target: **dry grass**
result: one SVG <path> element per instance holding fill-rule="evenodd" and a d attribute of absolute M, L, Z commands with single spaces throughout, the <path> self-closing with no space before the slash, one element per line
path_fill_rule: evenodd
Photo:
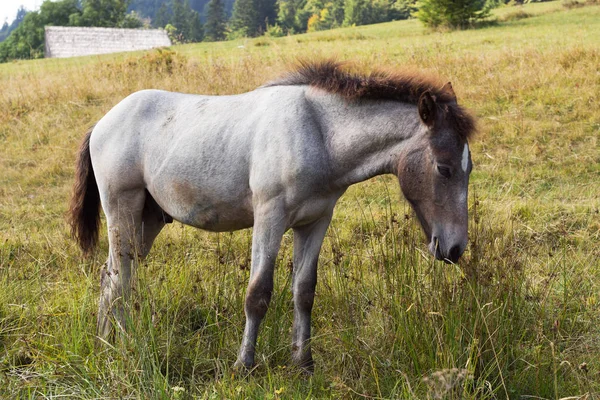
<path fill-rule="evenodd" d="M 182 46 L 165 51 L 64 60 L 41 60 L 0 65 L 0 397 L 161 398 L 432 398 L 479 399 L 580 396 L 591 399 L 600 397 L 600 249 L 600 154 L 598 140 L 600 133 L 600 7 L 590 7 L 546 13 L 557 4 L 527 5 L 523 10 L 534 16 L 475 31 L 427 33 L 414 20 L 282 38 Z M 377 65 L 426 69 L 452 81 L 459 99 L 479 115 L 481 131 L 472 146 L 475 169 L 472 177 L 470 246 L 459 267 L 447 267 L 428 258 L 420 233 L 392 178 L 384 177 L 353 187 L 341 200 L 324 245 L 314 315 L 317 372 L 310 379 L 287 367 L 292 310 L 289 283 L 291 236 L 285 236 L 276 274 L 276 291 L 260 335 L 258 369 L 248 378 L 232 377 L 231 371 L 243 325 L 242 303 L 248 275 L 250 231 L 213 235 L 174 224 L 162 233 L 149 259 L 139 268 L 135 316 L 130 336 L 112 346 L 93 348 L 99 268 L 106 254 L 106 239 L 93 259 L 84 260 L 69 237 L 63 218 L 72 181 L 75 150 L 84 131 L 127 94 L 148 87 L 195 93 L 228 94 L 249 91 L 283 72 L 296 56 L 330 56 L 356 61 L 358 70 Z"/>

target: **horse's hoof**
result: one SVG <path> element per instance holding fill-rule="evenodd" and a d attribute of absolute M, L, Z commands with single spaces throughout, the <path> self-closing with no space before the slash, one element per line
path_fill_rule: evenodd
<path fill-rule="evenodd" d="M 302 366 L 298 366 L 298 368 L 301 370 L 299 371 L 305 375 L 310 376 L 314 375 L 314 363 L 310 363 L 312 364 Z"/>
<path fill-rule="evenodd" d="M 243 360 L 237 359 L 232 368 L 233 373 L 237 375 L 248 375 L 252 370 L 252 363 L 247 364 L 242 361 Z"/>
<path fill-rule="evenodd" d="M 311 355 L 300 358 L 301 357 L 292 357 L 292 362 L 294 366 L 298 368 L 301 372 L 307 375 L 313 375 L 314 373 L 314 362 L 311 356 L 309 356 Z"/>

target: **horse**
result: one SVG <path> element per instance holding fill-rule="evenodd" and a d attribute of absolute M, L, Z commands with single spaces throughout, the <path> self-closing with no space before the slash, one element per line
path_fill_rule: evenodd
<path fill-rule="evenodd" d="M 84 253 L 90 253 L 97 243 L 102 207 L 108 226 L 109 256 L 101 272 L 101 290 L 97 320 L 97 335 L 106 339 L 115 325 L 125 330 L 125 305 L 130 293 L 131 270 L 139 258 L 145 257 L 162 228 L 173 220 L 208 231 L 223 232 L 253 227 L 250 276 L 245 297 L 245 328 L 234 368 L 252 368 L 258 332 L 272 295 L 274 266 L 284 232 L 293 229 L 293 259 L 292 288 L 294 307 L 291 362 L 308 371 L 315 370 L 311 350 L 311 313 L 314 301 L 319 253 L 336 203 L 349 186 L 382 174 L 396 174 L 402 192 L 416 214 L 429 245 L 429 250 L 436 259 L 456 263 L 466 248 L 468 237 L 468 187 L 472 164 L 468 141 L 476 129 L 474 116 L 458 103 L 451 84 L 423 74 L 376 70 L 365 75 L 350 71 L 345 63 L 329 60 L 299 63 L 285 75 L 245 94 L 222 96 L 209 96 L 150 90 L 135 92 L 116 105 L 86 134 L 78 153 L 75 183 L 70 208 L 71 231 Z"/>

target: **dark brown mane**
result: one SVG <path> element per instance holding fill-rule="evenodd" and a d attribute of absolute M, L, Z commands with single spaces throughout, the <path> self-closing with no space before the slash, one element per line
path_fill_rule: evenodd
<path fill-rule="evenodd" d="M 436 99 L 437 103 L 443 106 L 447 119 L 458 135 L 467 140 L 475 131 L 475 121 L 468 111 L 456 103 L 454 93 L 433 76 L 416 73 L 401 73 L 376 70 L 368 74 L 361 75 L 349 72 L 344 69 L 344 64 L 334 60 L 325 60 L 316 62 L 298 61 L 296 68 L 279 79 L 268 83 L 264 86 L 308 85 L 319 88 L 351 100 L 356 99 L 390 100 L 417 104 L 421 95 L 428 90 Z"/>

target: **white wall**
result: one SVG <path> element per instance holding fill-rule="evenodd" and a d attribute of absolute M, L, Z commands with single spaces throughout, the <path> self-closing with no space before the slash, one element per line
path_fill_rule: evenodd
<path fill-rule="evenodd" d="M 165 30 L 124 29 L 91 27 L 69 27 L 45 26 L 45 58 L 59 58 L 139 50 L 172 45 Z"/>

